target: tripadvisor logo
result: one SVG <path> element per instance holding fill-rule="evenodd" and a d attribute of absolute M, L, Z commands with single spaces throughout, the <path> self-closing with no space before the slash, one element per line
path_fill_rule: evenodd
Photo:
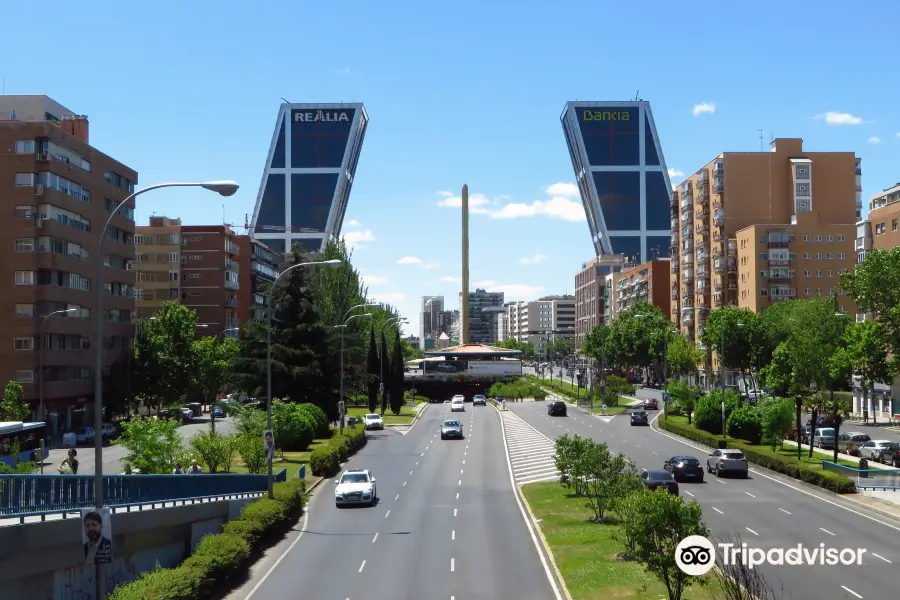
<path fill-rule="evenodd" d="M 731 543 L 720 543 L 715 545 L 706 537 L 694 535 L 685 538 L 676 546 L 675 557 L 677 566 L 687 575 L 698 576 L 708 573 L 715 565 L 717 553 L 721 553 L 721 563 L 726 566 L 741 564 L 751 569 L 761 565 L 784 566 L 812 566 L 861 565 L 863 557 L 868 549 L 856 548 L 840 548 L 827 547 L 822 543 L 813 547 L 807 547 L 801 544 L 786 548 L 773 548 L 766 550 L 743 543 L 739 545 Z"/>

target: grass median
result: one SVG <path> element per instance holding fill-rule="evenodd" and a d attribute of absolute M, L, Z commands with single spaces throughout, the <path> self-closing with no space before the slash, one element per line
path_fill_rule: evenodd
<path fill-rule="evenodd" d="M 639 563 L 620 558 L 624 543 L 618 540 L 620 527 L 613 523 L 598 523 L 591 521 L 592 513 L 585 505 L 585 498 L 573 497 L 557 481 L 523 485 L 522 490 L 544 536 L 572 600 L 603 600 L 610 598 L 640 600 L 656 600 L 667 597 L 665 586 Z M 712 581 L 706 587 L 693 586 L 684 592 L 683 600 L 712 600 L 718 590 L 716 581 Z"/>
<path fill-rule="evenodd" d="M 385 425 L 408 425 L 412 423 L 416 414 L 411 406 L 404 404 L 399 415 L 395 415 L 388 410 L 383 417 Z M 347 407 L 347 417 L 352 416 L 361 419 L 370 412 L 367 407 Z M 380 415 L 380 410 L 376 411 Z"/>

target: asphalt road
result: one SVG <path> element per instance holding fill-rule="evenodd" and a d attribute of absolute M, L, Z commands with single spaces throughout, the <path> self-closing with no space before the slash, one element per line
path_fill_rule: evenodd
<path fill-rule="evenodd" d="M 127 453 L 126 449 L 120 445 L 111 445 L 103 448 L 103 474 L 119 474 L 124 472 L 124 465 L 122 461 Z M 180 427 L 179 431 L 186 444 L 197 433 L 208 430 L 210 426 L 210 418 L 208 414 L 191 421 Z M 94 473 L 95 457 L 93 446 L 80 445 L 77 447 L 79 464 L 79 474 L 87 474 Z M 44 464 L 44 473 L 55 474 L 57 468 L 67 455 L 68 449 L 53 448 L 48 453 L 48 457 Z M 235 433 L 235 428 L 230 418 L 218 418 L 216 422 L 216 431 L 224 434 Z"/>
<path fill-rule="evenodd" d="M 492 407 L 474 407 L 467 402 L 465 413 L 451 415 L 463 421 L 466 440 L 439 440 L 439 423 L 450 415 L 448 404 L 430 405 L 405 436 L 391 430 L 369 434 L 369 442 L 344 468 L 369 468 L 375 476 L 379 501 L 375 507 L 335 508 L 333 498 L 334 482 L 327 481 L 315 492 L 308 508 L 307 521 L 295 544 L 287 547 L 267 573 L 259 573 L 258 581 L 243 600 L 300 597 L 322 600 L 380 600 L 481 599 L 552 600 L 555 596 L 530 533 L 517 506 L 509 474 L 499 415 Z"/>
<path fill-rule="evenodd" d="M 784 585 L 793 598 L 884 600 L 897 597 L 895 573 L 892 564 L 900 562 L 900 524 L 830 498 L 779 475 L 753 467 L 749 479 L 717 478 L 707 473 L 703 484 L 681 483 L 680 487 L 685 500 L 696 499 L 704 509 L 704 517 L 714 533 L 725 531 L 739 534 L 743 542 L 764 549 L 796 546 L 799 542 L 806 547 L 863 548 L 867 550 L 861 566 L 798 566 L 766 567 L 762 570 L 776 586 Z M 509 404 L 509 409 L 552 440 L 566 433 L 590 437 L 607 443 L 612 451 L 624 453 L 640 468 L 661 468 L 667 457 L 691 454 L 705 464 L 707 451 L 691 442 L 685 442 L 649 427 L 632 427 L 627 415 L 601 419 L 571 407 L 567 417 L 547 417 L 544 403 Z"/>

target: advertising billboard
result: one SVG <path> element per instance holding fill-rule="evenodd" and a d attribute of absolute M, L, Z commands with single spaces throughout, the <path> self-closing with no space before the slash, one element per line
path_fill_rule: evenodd
<path fill-rule="evenodd" d="M 465 374 L 467 369 L 467 361 L 456 360 L 447 360 L 429 361 L 427 360 L 422 363 L 424 374 Z"/>
<path fill-rule="evenodd" d="M 484 361 L 469 361 L 468 363 L 467 375 L 474 376 L 491 376 L 522 375 L 522 362 L 518 360 Z"/>

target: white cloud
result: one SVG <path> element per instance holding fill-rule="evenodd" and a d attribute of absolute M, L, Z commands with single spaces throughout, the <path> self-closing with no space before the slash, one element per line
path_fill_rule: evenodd
<path fill-rule="evenodd" d="M 542 254 L 536 254 L 531 257 L 527 257 L 520 259 L 521 264 L 526 265 L 535 265 L 540 264 L 543 260 L 547 258 L 547 256 Z"/>
<path fill-rule="evenodd" d="M 460 282 L 460 278 L 459 277 L 451 276 L 444 276 L 440 278 L 441 283 L 442 282 L 449 283 L 455 283 Z"/>
<path fill-rule="evenodd" d="M 376 302 L 394 304 L 405 302 L 406 298 L 406 294 L 395 292 L 378 292 L 370 294 L 369 300 Z"/>
<path fill-rule="evenodd" d="M 544 288 L 540 286 L 534 286 L 523 284 L 509 284 L 505 285 L 495 285 L 488 287 L 487 291 L 492 292 L 504 292 L 506 301 L 527 301 L 532 300 L 539 296 Z"/>
<path fill-rule="evenodd" d="M 397 264 L 405 265 L 418 264 L 422 264 L 422 259 L 412 256 L 401 257 L 397 262 Z"/>
<path fill-rule="evenodd" d="M 388 281 L 386 277 L 377 275 L 362 275 L 361 278 L 363 283 L 368 286 L 373 285 L 382 285 L 387 283 Z"/>
<path fill-rule="evenodd" d="M 422 264 L 420 269 L 425 270 L 432 270 L 440 266 L 440 264 L 436 262 L 428 262 L 430 263 Z"/>
<path fill-rule="evenodd" d="M 668 169 L 668 174 L 670 178 L 680 178 L 684 177 L 684 173 L 681 171 L 677 169 L 671 168 Z"/>
<path fill-rule="evenodd" d="M 357 220 L 351 220 L 346 223 L 346 226 L 351 227 L 359 227 L 361 223 Z"/>
<path fill-rule="evenodd" d="M 469 194 L 468 200 L 470 213 L 475 214 L 488 214 L 487 205 L 491 203 L 486 195 L 479 193 Z M 440 207 L 461 208 L 462 204 L 462 198 L 446 191 L 443 191 L 438 193 L 444 198 L 437 203 Z"/>
<path fill-rule="evenodd" d="M 496 281 L 492 280 L 480 280 L 482 281 L 477 281 L 472 284 L 477 288 L 488 288 L 492 286 L 496 285 Z"/>
<path fill-rule="evenodd" d="M 343 233 L 342 238 L 350 249 L 359 249 L 364 247 L 364 243 L 372 242 L 376 239 L 372 231 L 368 229 L 364 230 L 350 231 Z"/>
<path fill-rule="evenodd" d="M 706 102 L 702 102 L 693 106 L 692 111 L 693 116 L 697 117 L 703 114 L 711 114 L 715 113 L 716 108 L 715 104 Z"/>
<path fill-rule="evenodd" d="M 830 111 L 813 118 L 820 120 L 824 120 L 829 126 L 854 125 L 858 125 L 863 123 L 863 119 L 848 113 Z"/>
<path fill-rule="evenodd" d="M 876 144 L 880 143 L 881 139 L 876 136 L 873 136 L 868 138 L 868 143 L 871 144 Z"/>
<path fill-rule="evenodd" d="M 586 220 L 584 208 L 580 201 L 574 201 L 568 198 L 560 196 L 556 196 L 544 201 L 535 201 L 530 204 L 522 203 L 508 203 L 498 210 L 490 212 L 491 219 L 505 219 L 528 218 L 538 216 L 543 216 L 573 222 L 580 222 Z"/>
<path fill-rule="evenodd" d="M 900 132 L 897 132 L 896 135 L 896 137 L 900 138 Z"/>
<path fill-rule="evenodd" d="M 555 197 L 553 196 L 572 197 L 579 197 L 580 195 L 577 185 L 572 183 L 556 183 L 549 186 L 545 190 L 548 196 Z"/>

